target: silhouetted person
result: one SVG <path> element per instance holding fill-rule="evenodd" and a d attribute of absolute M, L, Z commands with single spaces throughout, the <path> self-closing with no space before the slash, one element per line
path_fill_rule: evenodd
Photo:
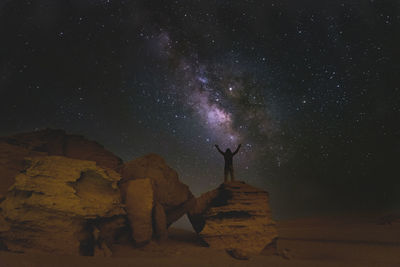
<path fill-rule="evenodd" d="M 224 182 L 227 182 L 228 180 L 228 174 L 230 174 L 231 180 L 232 181 L 234 181 L 233 159 L 233 156 L 238 153 L 239 150 L 241 146 L 241 144 L 239 144 L 236 150 L 232 153 L 230 149 L 228 147 L 225 152 L 221 151 L 218 145 L 215 145 L 215 146 L 219 152 L 223 155 L 225 160 L 224 175 Z"/>

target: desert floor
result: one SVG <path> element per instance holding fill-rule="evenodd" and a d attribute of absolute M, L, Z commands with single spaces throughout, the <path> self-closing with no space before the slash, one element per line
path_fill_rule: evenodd
<path fill-rule="evenodd" d="M 271 266 L 369 266 L 400 266 L 400 222 L 394 222 L 393 224 L 377 225 L 378 214 L 351 215 L 329 216 L 279 221 L 278 226 L 280 237 L 278 244 L 278 251 L 286 250 L 285 257 L 281 255 L 268 255 L 266 251 L 246 261 L 235 260 L 225 252 L 203 247 L 195 234 L 189 231 L 171 228 L 168 241 L 150 243 L 146 248 L 136 249 L 126 245 L 120 245 L 113 247 L 114 255 L 110 258 L 40 254 L 20 254 L 5 252 L 0 252 L 0 267 L 9 266 L 98 266 L 110 266 L 114 267 L 123 266 Z"/>

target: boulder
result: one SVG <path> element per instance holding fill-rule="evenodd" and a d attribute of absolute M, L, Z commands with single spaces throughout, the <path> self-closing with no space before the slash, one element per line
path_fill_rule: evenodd
<path fill-rule="evenodd" d="M 77 255 L 92 255 L 97 251 L 96 244 L 101 244 L 101 251 L 108 250 L 103 244 L 96 239 L 96 223 L 101 220 L 125 215 L 120 199 L 120 193 L 117 183 L 120 179 L 119 174 L 113 170 L 100 168 L 94 161 L 79 160 L 58 156 L 47 156 L 27 159 L 25 169 L 15 177 L 15 181 L 0 204 L 0 238 L 10 251 L 41 251 Z"/>
<path fill-rule="evenodd" d="M 68 135 L 62 130 L 45 129 L 40 131 L 17 134 L 12 136 L 0 138 L 0 195 L 5 194 L 10 186 L 14 183 L 14 178 L 24 167 L 24 158 L 29 157 L 55 155 L 78 159 L 94 161 L 101 167 L 116 170 L 122 165 L 122 160 L 96 142 L 88 140 L 82 136 L 76 135 Z"/>
<path fill-rule="evenodd" d="M 162 205 L 158 203 L 156 203 L 153 209 L 153 223 L 155 236 L 158 240 L 162 240 L 166 239 L 168 235 L 167 226 L 167 220 L 166 215 L 164 209 Z"/>
<path fill-rule="evenodd" d="M 145 179 L 130 180 L 121 184 L 121 191 L 122 197 L 125 203 L 128 218 L 131 228 L 132 233 L 132 237 L 136 244 L 137 245 L 141 245 L 145 244 L 151 240 L 152 236 L 152 221 L 153 199 L 153 192 L 151 180 L 147 178 Z"/>
<path fill-rule="evenodd" d="M 218 249 L 223 249 L 234 255 L 238 258 L 247 258 L 249 254 L 258 254 L 268 245 L 276 240 L 277 234 L 275 223 L 272 219 L 268 202 L 269 197 L 267 192 L 249 185 L 240 181 L 233 181 L 235 182 L 224 183 L 217 189 L 204 194 L 197 199 L 195 204 L 189 212 L 189 218 L 195 230 L 200 236 L 210 247 Z"/>
<path fill-rule="evenodd" d="M 185 214 L 190 204 L 190 200 L 194 199 L 192 194 L 189 189 L 188 186 L 179 181 L 177 172 L 168 166 L 162 157 L 156 154 L 149 154 L 133 160 L 124 164 L 121 168 L 122 179 L 121 184 L 127 181 L 148 178 L 150 178 L 154 194 L 154 200 L 162 206 L 166 215 L 167 226 L 168 226 Z"/>

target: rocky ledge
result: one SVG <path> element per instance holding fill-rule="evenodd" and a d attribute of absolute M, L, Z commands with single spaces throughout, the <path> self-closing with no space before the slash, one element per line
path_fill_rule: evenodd
<path fill-rule="evenodd" d="M 269 204 L 269 196 L 267 192 L 249 185 L 240 181 L 225 183 L 215 190 L 205 193 L 196 199 L 196 203 L 189 213 L 189 218 L 195 230 L 200 236 L 210 247 L 218 249 L 224 249 L 232 254 L 258 254 L 266 247 L 274 244 L 278 235 L 276 230 L 275 223 L 272 219 Z"/>

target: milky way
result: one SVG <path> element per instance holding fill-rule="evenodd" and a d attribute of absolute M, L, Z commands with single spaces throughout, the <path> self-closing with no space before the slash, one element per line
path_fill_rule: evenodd
<path fill-rule="evenodd" d="M 192 122 L 199 123 L 206 131 L 206 143 L 217 144 L 224 148 L 234 148 L 241 143 L 245 143 L 241 152 L 247 154 L 241 158 L 240 166 L 248 168 L 250 162 L 254 160 L 267 150 L 273 159 L 269 164 L 279 165 L 286 159 L 287 151 L 282 151 L 284 146 L 277 137 L 279 131 L 278 122 L 274 121 L 271 116 L 266 102 L 263 98 L 262 91 L 267 91 L 269 88 L 257 88 L 257 78 L 246 73 L 239 67 L 233 67 L 231 62 L 215 61 L 201 62 L 195 51 L 190 51 L 188 56 L 181 54 L 174 46 L 174 42 L 166 31 L 154 35 L 152 46 L 162 48 L 154 52 L 164 60 L 175 63 L 171 67 L 173 74 L 172 85 L 166 90 L 175 92 L 180 104 L 185 106 L 189 113 L 193 113 Z M 252 82 L 247 84 L 242 80 L 252 78 Z"/>
<path fill-rule="evenodd" d="M 181 101 L 195 113 L 194 119 L 198 119 L 204 127 L 208 129 L 211 140 L 224 145 L 232 145 L 242 141 L 239 133 L 233 128 L 233 115 L 226 109 L 220 105 L 223 100 L 219 93 L 217 88 L 213 88 L 214 84 L 212 84 L 207 74 L 207 67 L 203 65 L 195 64 L 184 58 L 181 58 L 176 70 L 175 69 L 176 74 L 177 84 L 173 86 L 178 89 L 182 97 Z M 179 55 L 172 55 L 175 57 L 179 57 Z"/>

